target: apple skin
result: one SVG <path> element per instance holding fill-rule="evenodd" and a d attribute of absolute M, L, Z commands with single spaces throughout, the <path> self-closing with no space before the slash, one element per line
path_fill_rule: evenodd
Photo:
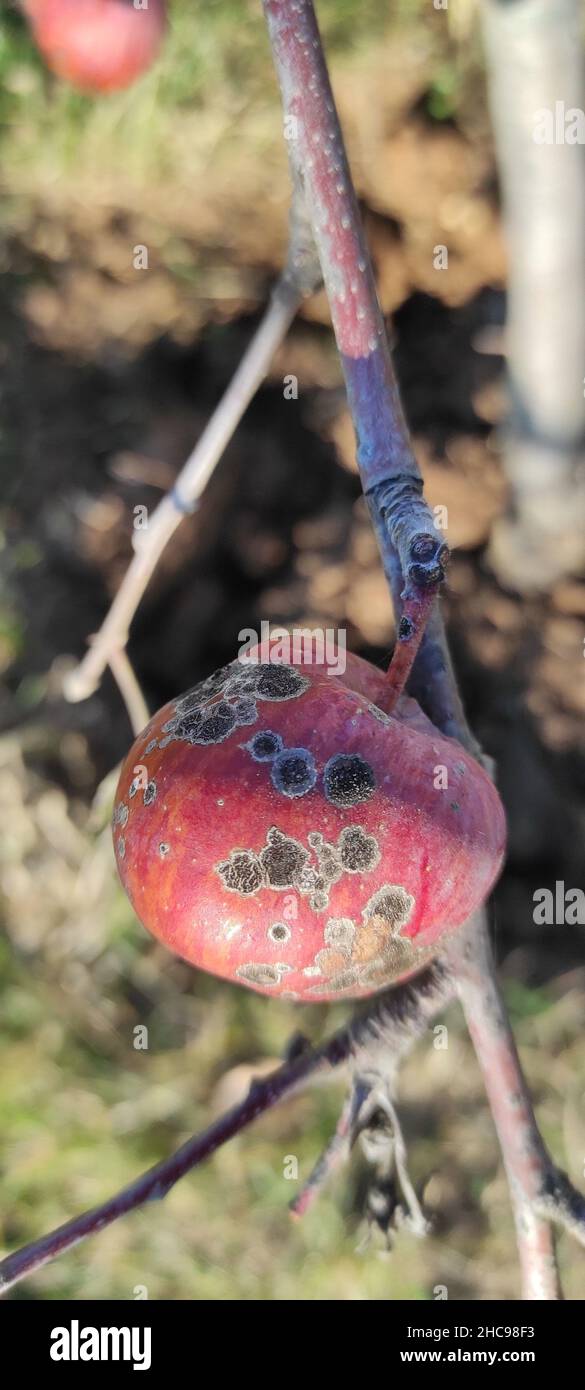
<path fill-rule="evenodd" d="M 166 26 L 166 0 L 150 0 L 146 9 L 136 8 L 131 0 L 23 0 L 23 6 L 35 40 L 47 64 L 56 75 L 84 91 L 104 93 L 128 87 L 153 64 L 161 48 Z"/>
<path fill-rule="evenodd" d="M 454 741 L 441 735 L 411 699 L 401 698 L 396 717 L 384 714 L 385 675 L 350 653 L 343 678 L 313 663 L 243 665 L 237 661 L 158 713 L 134 743 L 120 776 L 114 814 L 114 843 L 119 874 L 140 921 L 170 949 L 203 970 L 268 994 L 308 1002 L 364 997 L 417 972 L 434 956 L 445 937 L 459 927 L 487 896 L 499 872 L 505 846 L 505 818 L 499 796 L 483 769 Z"/>

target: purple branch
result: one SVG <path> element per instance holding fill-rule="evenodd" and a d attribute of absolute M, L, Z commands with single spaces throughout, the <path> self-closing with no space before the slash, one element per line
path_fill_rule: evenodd
<path fill-rule="evenodd" d="M 410 685 L 437 726 L 471 745 L 434 595 L 448 555 L 422 496 L 422 483 L 406 430 L 313 9 L 308 0 L 264 0 L 286 114 L 297 120 L 296 138 L 291 143 L 296 209 L 302 208 L 298 190 L 303 190 L 325 278 L 358 441 L 358 462 L 397 609 L 411 626 L 399 633 L 397 658 L 390 676 L 391 699 L 412 668 Z M 245 1101 L 112 1198 L 0 1262 L 0 1293 L 66 1250 L 147 1201 L 162 1198 L 180 1178 L 310 1076 L 349 1060 L 375 1080 L 390 1083 L 400 1055 L 453 992 L 452 969 L 457 971 L 457 985 L 484 1076 L 509 1177 L 526 1297 L 551 1299 L 558 1295 L 549 1222 L 557 1221 L 585 1241 L 585 1200 L 553 1165 L 540 1139 L 487 947 L 485 921 L 477 920 L 451 944 L 448 958 L 376 1002 L 359 1020 L 320 1047 L 284 1064 L 266 1080 L 254 1084 Z M 343 1111 L 338 1144 L 331 1145 L 309 1186 L 317 1187 L 345 1148 L 348 1111 Z M 403 1186 L 413 1199 L 390 1094 L 385 1099 Z M 301 264 L 289 267 L 296 277 L 303 273 Z"/>
<path fill-rule="evenodd" d="M 290 1205 L 291 1216 L 297 1219 L 303 1217 L 314 1204 L 327 1181 L 337 1169 L 347 1161 L 351 1149 L 355 1104 L 355 1095 L 352 1089 L 347 1095 L 334 1132 L 315 1164 L 307 1180 Z"/>
<path fill-rule="evenodd" d="M 314 10 L 309 0 L 263 0 L 282 96 L 285 122 L 291 122 L 290 157 L 295 176 L 304 189 L 328 297 L 357 438 L 357 458 L 365 495 L 374 493 L 387 545 L 398 553 L 404 583 L 417 590 L 440 583 L 448 557 L 448 547 L 435 529 L 433 516 L 422 496 L 422 483 L 405 422 L 372 271 Z"/>
<path fill-rule="evenodd" d="M 336 1035 L 318 1051 L 307 1051 L 292 1062 L 287 1062 L 263 1081 L 253 1082 L 246 1099 L 222 1116 L 204 1132 L 191 1138 L 174 1154 L 156 1165 L 102 1204 L 63 1224 L 38 1241 L 34 1241 L 0 1262 L 0 1296 L 22 1279 L 88 1237 L 97 1233 L 129 1212 L 151 1201 L 162 1199 L 182 1177 L 207 1159 L 220 1147 L 316 1072 L 335 1067 L 348 1058 L 352 1045 L 352 1036 L 349 1029 Z"/>
<path fill-rule="evenodd" d="M 34 1241 L 0 1261 L 0 1296 L 49 1262 L 147 1202 L 163 1199 L 178 1181 L 261 1115 L 272 1108 L 311 1077 L 330 1071 L 355 1058 L 357 1066 L 379 1050 L 386 1059 L 401 1056 L 426 1027 L 428 1022 L 453 995 L 453 985 L 444 967 L 433 967 L 426 970 L 413 985 L 409 982 L 380 997 L 347 1027 L 339 1031 L 316 1050 L 306 1049 L 298 1056 L 286 1061 L 267 1078 L 253 1083 L 245 1100 L 231 1109 L 201 1134 L 192 1137 L 176 1152 L 96 1207 L 70 1220 L 38 1240 Z"/>

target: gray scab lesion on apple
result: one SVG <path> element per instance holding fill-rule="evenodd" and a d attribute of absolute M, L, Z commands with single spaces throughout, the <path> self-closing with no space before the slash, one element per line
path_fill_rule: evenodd
<path fill-rule="evenodd" d="M 270 964 L 252 963 L 238 967 L 235 973 L 237 978 L 247 983 L 267 988 L 279 985 L 282 975 L 291 971 L 292 967 L 284 963 Z"/>
<path fill-rule="evenodd" d="M 349 918 L 331 919 L 326 924 L 324 935 L 324 948 L 317 953 L 315 965 L 323 978 L 322 983 L 313 985 L 309 993 L 342 992 L 350 988 L 375 988 L 390 983 L 418 963 L 422 965 L 429 952 L 416 947 L 410 939 L 401 934 L 411 916 L 416 900 L 402 885 L 385 884 L 373 894 L 362 913 L 362 921 L 359 925 Z M 304 972 L 315 974 L 313 966 Z"/>

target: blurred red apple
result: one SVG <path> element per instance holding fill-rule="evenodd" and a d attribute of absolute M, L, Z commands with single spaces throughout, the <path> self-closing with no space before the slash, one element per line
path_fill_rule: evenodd
<path fill-rule="evenodd" d="M 127 87 L 152 65 L 160 49 L 166 25 L 166 0 L 22 0 L 35 40 L 49 67 L 60 77 L 85 91 L 106 92 Z"/>

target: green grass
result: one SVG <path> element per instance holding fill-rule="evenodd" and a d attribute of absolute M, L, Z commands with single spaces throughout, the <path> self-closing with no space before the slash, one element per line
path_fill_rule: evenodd
<path fill-rule="evenodd" d="M 338 1082 L 312 1087 L 267 1115 L 177 1186 L 165 1201 L 133 1214 L 20 1285 L 13 1297 L 131 1299 L 145 1286 L 150 1298 L 233 1301 L 431 1299 L 435 1284 L 447 1284 L 450 1297 L 513 1297 L 516 1284 L 512 1229 L 505 1187 L 475 1061 L 457 1009 L 448 1013 L 449 1048 L 439 1052 L 424 1038 L 403 1073 L 400 1094 L 415 1183 L 447 1183 L 447 1196 L 439 1199 L 437 1234 L 423 1244 L 401 1234 L 389 1259 L 375 1244 L 365 1256 L 356 1253 L 360 1221 L 356 1163 L 333 1183 L 303 1222 L 293 1224 L 286 1213 L 299 1183 L 285 1178 L 285 1162 L 295 1156 L 301 1182 L 335 1126 L 343 1089 Z M 0 1247 L 14 1248 L 102 1199 L 167 1154 L 232 1102 L 237 1069 L 279 1059 L 287 1039 L 299 1028 L 316 1039 L 341 1023 L 346 1011 L 278 1005 L 201 975 L 174 961 L 142 932 L 113 877 L 95 905 L 90 957 L 83 933 L 71 934 L 72 918 L 58 914 L 35 952 L 26 951 L 11 920 L 8 940 L 0 943 L 1 1047 L 0 1110 L 3 1156 Z M 532 1085 L 546 1096 L 542 1125 L 555 1151 L 562 1152 L 562 1098 L 549 1079 L 546 1050 L 535 1043 L 534 1020 L 520 991 L 514 986 L 517 1037 L 533 1072 Z M 549 1024 L 548 1045 L 571 1074 L 578 1045 L 567 1003 L 554 1005 L 539 991 Z M 570 1246 L 563 1255 L 569 1292 L 578 1278 L 578 1252 Z M 134 1026 L 147 1023 L 149 1049 L 133 1049 Z M 22 872 L 39 872 L 30 853 L 24 855 Z"/>
<path fill-rule="evenodd" d="M 98 1045 L 69 1019 L 66 993 L 57 1014 L 45 981 L 4 945 L 0 953 L 0 986 L 5 1003 L 0 1031 L 3 1061 L 0 1094 L 0 1124 L 4 1140 L 2 1205 L 6 1221 L 0 1243 L 13 1245 L 32 1237 L 105 1196 L 179 1144 L 191 1130 L 205 1125 L 215 1111 L 214 1088 L 223 1071 L 248 1060 L 276 1055 L 295 1024 L 290 1009 L 275 1009 L 248 994 L 190 975 L 189 994 L 177 996 L 189 1021 L 186 1029 L 164 1015 L 171 1002 L 162 980 L 152 1020 L 149 1051 L 135 1053 L 130 1044 L 135 1015 L 127 1010 L 135 966 L 152 948 L 116 893 L 114 905 L 118 974 L 106 1004 L 114 1025 L 113 1052 L 101 1053 Z M 211 1299 L 312 1299 L 405 1296 L 401 1266 L 391 1271 L 377 1259 L 366 1263 L 355 1254 L 356 1216 L 348 1218 L 336 1195 L 302 1226 L 291 1225 L 286 1207 L 298 1185 L 284 1178 L 284 1159 L 292 1153 L 306 1176 L 314 1157 L 335 1124 L 340 1095 L 336 1086 L 299 1097 L 238 1139 L 184 1183 L 163 1203 L 133 1216 L 43 1272 L 17 1295 L 50 1298 L 132 1298 L 135 1286 L 146 1285 L 150 1298 Z M 412 1296 L 425 1297 L 425 1288 L 414 1273 L 408 1277 Z M 120 951 L 119 919 L 125 912 L 128 952 Z"/>
<path fill-rule="evenodd" d="M 37 171 L 46 190 L 57 180 L 78 178 L 82 187 L 90 179 L 129 177 L 132 184 L 155 177 L 190 176 L 190 149 L 210 137 L 239 140 L 252 103 L 256 122 L 262 109 L 275 138 L 281 138 L 276 85 L 260 0 L 198 0 L 188 5 L 178 0 L 170 4 L 170 29 L 161 59 L 141 81 L 126 92 L 93 99 L 57 82 L 46 72 L 22 21 L 9 9 L 0 32 L 0 135 L 6 183 L 26 183 Z M 358 27 L 353 0 L 324 0 L 319 12 L 330 53 L 353 52 L 376 40 L 390 22 L 386 0 L 361 0 Z M 197 186 L 190 188 L 190 197 L 197 198 Z"/>

